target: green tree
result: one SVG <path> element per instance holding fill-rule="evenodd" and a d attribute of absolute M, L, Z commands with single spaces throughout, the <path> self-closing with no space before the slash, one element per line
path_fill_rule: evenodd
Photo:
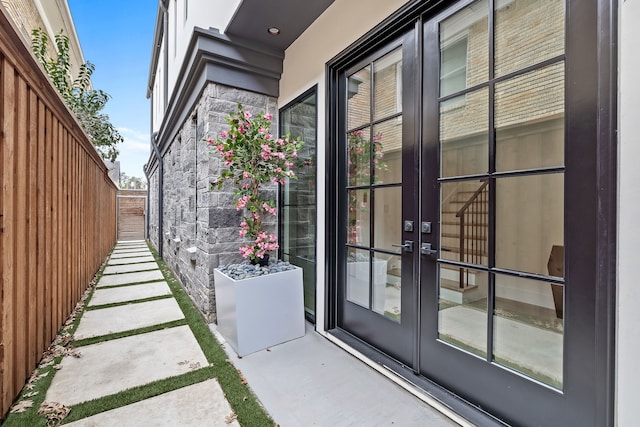
<path fill-rule="evenodd" d="M 105 91 L 92 89 L 91 78 L 96 66 L 89 62 L 80 65 L 78 76 L 72 78 L 69 50 L 69 38 L 61 32 L 55 35 L 54 42 L 57 54 L 56 58 L 49 57 L 47 50 L 49 39 L 46 33 L 39 28 L 32 31 L 32 48 L 36 57 L 42 65 L 66 103 L 103 158 L 115 161 L 119 153 L 116 144 L 123 142 L 123 138 L 109 120 L 109 116 L 102 112 L 110 97 Z"/>

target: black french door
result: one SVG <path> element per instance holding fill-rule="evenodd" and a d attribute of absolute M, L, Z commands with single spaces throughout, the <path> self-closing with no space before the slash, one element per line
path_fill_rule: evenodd
<path fill-rule="evenodd" d="M 503 421 L 515 425 L 605 425 L 611 421 L 611 368 L 607 358 L 612 353 L 610 306 L 610 284 L 605 266 L 612 255 L 597 243 L 610 227 L 600 201 L 607 199 L 604 185 L 616 170 L 597 169 L 611 152 L 612 136 L 597 133 L 606 127 L 609 78 L 595 53 L 597 9 L 580 1 L 540 0 L 473 0 L 448 4 L 416 16 L 415 26 L 364 57 L 348 61 L 344 57 L 334 63 L 336 161 L 335 242 L 335 328 L 359 339 L 363 349 L 372 348 L 401 363 L 400 374 L 417 373 Z"/>
<path fill-rule="evenodd" d="M 416 71 L 416 30 L 412 30 L 345 70 L 341 79 L 345 96 L 340 148 L 338 160 L 342 168 L 341 186 L 344 190 L 340 195 L 338 211 L 342 221 L 339 235 L 339 259 L 338 322 L 343 329 L 404 363 L 413 364 L 417 306 L 415 272 L 419 250 L 416 245 L 417 227 L 418 163 L 419 149 L 416 124 L 416 94 L 410 82 L 414 80 Z"/>

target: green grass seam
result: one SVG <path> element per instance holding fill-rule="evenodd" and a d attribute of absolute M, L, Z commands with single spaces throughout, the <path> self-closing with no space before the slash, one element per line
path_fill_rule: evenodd
<path fill-rule="evenodd" d="M 174 297 L 170 294 L 164 294 L 166 295 L 161 295 L 144 298 L 132 300 L 111 303 L 91 306 L 87 306 L 85 309 L 86 311 L 90 311 L 108 308 L 118 307 L 123 306 L 159 300 L 171 298 Z"/>
<path fill-rule="evenodd" d="M 72 406 L 69 415 L 65 418 L 63 423 L 65 424 L 103 412 L 141 401 L 147 399 L 172 391 L 191 385 L 199 383 L 215 377 L 215 367 L 209 366 L 176 376 L 166 378 L 132 388 L 110 395 L 99 398 Z"/>
<path fill-rule="evenodd" d="M 153 280 L 138 282 L 129 283 L 116 285 L 104 285 L 96 289 L 102 290 L 103 289 L 111 289 L 124 287 L 129 286 L 141 285 L 146 284 L 162 282 L 164 281 L 161 279 L 155 279 Z"/>
<path fill-rule="evenodd" d="M 146 327 L 114 333 L 111 334 L 77 340 L 73 343 L 75 347 L 80 347 L 127 337 L 162 330 L 179 326 L 183 326 L 187 324 L 186 318 Z"/>

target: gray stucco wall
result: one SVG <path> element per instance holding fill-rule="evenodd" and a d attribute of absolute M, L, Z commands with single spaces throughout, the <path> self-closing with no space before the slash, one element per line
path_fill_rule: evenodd
<path fill-rule="evenodd" d="M 216 320 L 214 281 L 213 270 L 220 265 L 241 261 L 238 249 L 244 240 L 239 237 L 239 225 L 242 219 L 242 212 L 236 210 L 232 185 L 226 185 L 222 190 L 210 190 L 210 182 L 220 174 L 222 165 L 218 154 L 212 153 L 205 141 L 216 136 L 223 130 L 228 128 L 225 119 L 229 112 L 235 110 L 238 102 L 254 114 L 263 111 L 274 115 L 272 132 L 276 132 L 277 103 L 275 98 L 209 82 L 194 107 L 172 141 L 159 141 L 161 146 L 166 146 L 164 157 L 164 197 L 163 210 L 164 244 L 163 257 L 207 320 L 211 322 Z M 154 246 L 158 247 L 158 209 L 157 205 L 158 171 L 157 167 L 150 176 L 150 238 Z M 273 185 L 265 188 L 266 196 L 275 200 L 278 188 Z M 271 232 L 276 232 L 278 218 L 272 217 L 268 226 Z"/>

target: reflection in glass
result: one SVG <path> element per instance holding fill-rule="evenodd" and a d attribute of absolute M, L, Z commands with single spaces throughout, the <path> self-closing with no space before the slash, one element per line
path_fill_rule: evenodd
<path fill-rule="evenodd" d="M 462 349 L 480 356 L 486 356 L 487 326 L 487 273 L 476 270 L 468 270 L 469 287 L 460 290 L 458 281 L 459 275 L 459 268 L 440 264 L 439 269 L 439 302 L 438 325 L 438 338 Z"/>
<path fill-rule="evenodd" d="M 545 174 L 521 177 L 502 178 L 496 179 L 496 267 L 537 274 L 548 275 L 548 262 L 553 245 L 564 246 L 564 174 Z"/>
<path fill-rule="evenodd" d="M 441 164 L 441 176 L 446 177 L 485 173 L 488 172 L 488 135 L 489 93 L 487 87 L 450 100 L 440 105 L 440 142 Z"/>
<path fill-rule="evenodd" d="M 369 246 L 370 242 L 370 233 L 369 229 L 370 219 L 370 195 L 369 190 L 348 190 L 348 212 L 347 235 L 347 243 L 362 246 Z"/>
<path fill-rule="evenodd" d="M 346 288 L 346 298 L 347 300 L 369 309 L 369 300 L 370 290 L 369 281 L 370 259 L 368 251 L 350 248 L 347 255 Z"/>
<path fill-rule="evenodd" d="M 352 129 L 369 122 L 371 118 L 371 105 L 370 101 L 371 89 L 371 67 L 368 66 L 353 74 L 347 78 L 348 91 L 347 112 L 347 128 Z"/>
<path fill-rule="evenodd" d="M 484 82 L 488 79 L 488 4 L 487 0 L 477 1 L 448 18 L 440 24 L 440 96 L 446 96 Z"/>
<path fill-rule="evenodd" d="M 373 311 L 399 322 L 401 321 L 401 257 L 377 253 L 373 259 Z"/>
<path fill-rule="evenodd" d="M 399 249 L 391 245 L 401 243 L 402 235 L 402 189 L 399 185 L 397 187 L 374 188 L 374 247 L 378 249 L 384 249 L 397 251 Z"/>
<path fill-rule="evenodd" d="M 374 62 L 374 120 L 376 120 L 393 115 L 402 111 L 402 49 L 398 48 Z"/>
<path fill-rule="evenodd" d="M 354 131 L 348 133 L 348 144 L 347 148 L 348 152 L 348 185 L 352 186 L 369 185 L 371 176 L 370 163 L 371 152 L 370 139 L 370 132 L 368 128 L 367 129 Z"/>
<path fill-rule="evenodd" d="M 493 357 L 496 362 L 555 387 L 562 388 L 563 374 L 563 320 L 558 315 L 552 293 L 552 285 L 544 282 L 507 276 L 497 274 L 495 278 L 495 290 L 496 294 L 494 318 L 494 353 Z"/>
<path fill-rule="evenodd" d="M 496 120 L 496 166 L 499 171 L 559 166 L 564 166 L 564 63 L 558 63 L 496 84 L 495 114 Z"/>
<path fill-rule="evenodd" d="M 374 183 L 402 183 L 402 117 L 396 117 L 374 126 L 373 148 L 374 178 Z"/>
<path fill-rule="evenodd" d="M 480 265 L 488 265 L 488 248 L 489 232 L 488 228 L 489 200 L 489 190 L 488 181 L 474 179 L 474 180 L 441 183 L 440 248 L 440 258 Z M 465 278 L 460 278 L 460 287 L 464 288 L 466 284 Z"/>
<path fill-rule="evenodd" d="M 496 2 L 495 25 L 495 73 L 497 77 L 536 64 L 564 53 L 565 27 L 565 0 L 499 0 Z"/>

